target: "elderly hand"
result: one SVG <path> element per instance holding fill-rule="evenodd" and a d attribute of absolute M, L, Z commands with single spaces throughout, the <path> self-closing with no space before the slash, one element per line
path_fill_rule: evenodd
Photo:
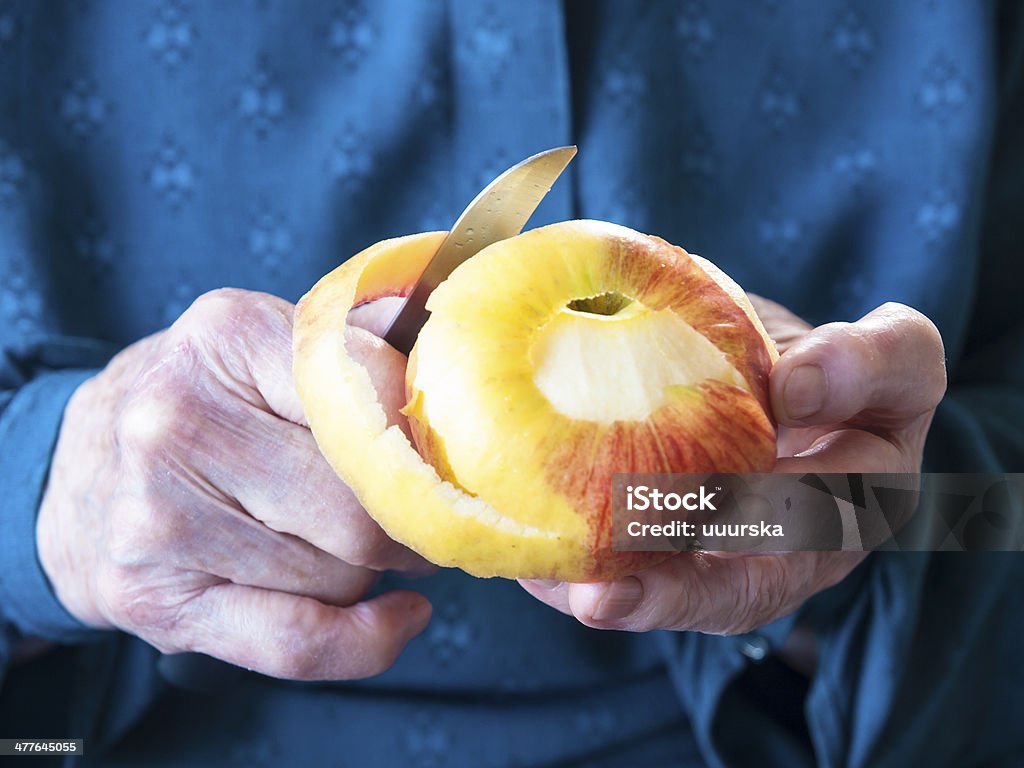
<path fill-rule="evenodd" d="M 770 375 L 771 402 L 780 427 L 777 472 L 800 473 L 858 472 L 871 473 L 919 472 L 926 433 L 946 386 L 943 343 L 935 326 L 919 312 L 899 304 L 886 304 L 853 323 L 832 323 L 814 329 L 778 304 L 755 298 L 756 309 L 783 354 Z M 684 553 L 640 573 L 612 583 L 576 584 L 523 581 L 524 588 L 538 599 L 591 627 L 635 631 L 665 629 L 727 634 L 747 632 L 795 610 L 805 599 L 843 579 L 866 555 L 856 552 L 798 552 L 781 555 L 742 556 Z"/>
<path fill-rule="evenodd" d="M 171 328 L 130 346 L 75 393 L 66 411 L 37 525 L 38 556 L 62 603 L 86 625 L 130 631 L 165 652 L 197 651 L 274 676 L 303 679 L 339 679 L 369 676 L 387 668 L 409 640 L 426 626 L 431 609 L 425 598 L 410 591 L 394 591 L 363 601 L 379 569 L 424 570 L 423 560 L 389 539 L 364 511 L 321 456 L 304 420 L 291 378 L 292 305 L 268 295 L 226 290 L 203 295 Z M 349 348 L 375 376 L 384 405 L 394 416 L 402 403 L 405 358 L 362 328 L 349 328 Z"/>

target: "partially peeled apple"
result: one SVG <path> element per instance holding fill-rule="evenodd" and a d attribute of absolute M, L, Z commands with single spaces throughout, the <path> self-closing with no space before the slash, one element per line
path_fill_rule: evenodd
<path fill-rule="evenodd" d="M 440 565 L 456 566 L 474 575 L 589 581 L 613 579 L 662 561 L 666 554 L 612 550 L 611 487 L 614 472 L 765 472 L 775 465 L 776 435 L 768 400 L 768 374 L 778 355 L 743 290 L 712 264 L 662 240 L 606 222 L 572 221 L 543 227 L 491 245 L 457 268 L 428 300 L 429 316 L 410 357 L 406 380 L 407 415 L 415 447 L 396 424 L 389 425 L 368 372 L 345 352 L 344 325 L 349 308 L 381 297 L 407 294 L 445 235 L 429 233 L 383 241 L 362 252 L 322 279 L 300 302 L 296 314 L 294 375 L 309 423 L 324 455 L 387 534 Z"/>

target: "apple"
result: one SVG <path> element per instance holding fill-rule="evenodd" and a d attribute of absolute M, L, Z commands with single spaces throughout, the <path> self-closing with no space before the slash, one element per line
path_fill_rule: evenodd
<path fill-rule="evenodd" d="M 768 373 L 779 355 L 743 291 L 713 264 L 663 240 L 601 221 L 570 221 L 536 229 L 489 246 L 455 270 L 427 301 L 430 314 L 411 354 L 407 372 L 405 408 L 415 445 L 386 417 L 367 372 L 345 353 L 344 316 L 351 307 L 382 296 L 407 294 L 445 233 L 422 234 L 377 243 L 321 280 L 298 305 L 295 329 L 295 381 L 311 428 L 324 455 L 386 532 L 437 564 L 459 567 L 475 575 L 590 581 L 616 578 L 663 560 L 667 554 L 612 550 L 611 475 L 620 472 L 764 472 L 774 467 L 777 438 L 768 400 Z"/>

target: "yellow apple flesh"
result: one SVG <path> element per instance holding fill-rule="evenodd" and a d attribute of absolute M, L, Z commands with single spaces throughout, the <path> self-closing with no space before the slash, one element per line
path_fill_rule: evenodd
<path fill-rule="evenodd" d="M 611 545 L 611 478 L 615 472 L 768 471 L 775 462 L 775 431 L 768 406 L 767 378 L 777 353 L 742 290 L 713 265 L 661 240 L 604 222 L 576 221 L 544 227 L 492 245 L 459 267 L 429 298 L 430 317 L 414 348 L 407 374 L 408 416 L 417 451 L 396 425 L 389 426 L 365 370 L 346 356 L 343 339 L 343 316 L 351 306 L 381 296 L 406 292 L 444 235 L 437 233 L 383 242 L 358 255 L 320 282 L 299 305 L 296 324 L 295 379 L 311 426 L 323 452 L 385 531 L 438 564 L 458 566 L 478 576 L 535 577 L 583 581 L 615 578 L 665 559 L 663 553 L 615 552 Z"/>

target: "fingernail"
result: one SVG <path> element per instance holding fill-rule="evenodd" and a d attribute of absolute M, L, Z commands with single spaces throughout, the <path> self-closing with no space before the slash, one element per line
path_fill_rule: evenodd
<path fill-rule="evenodd" d="M 787 415 L 793 419 L 802 419 L 810 417 L 821 410 L 824 404 L 827 386 L 826 376 L 821 366 L 810 364 L 797 366 L 789 375 L 784 386 L 784 399 Z"/>
<path fill-rule="evenodd" d="M 593 615 L 595 621 L 611 620 L 624 618 L 637 609 L 643 597 L 643 584 L 634 577 L 628 577 L 610 585 L 595 609 Z"/>

